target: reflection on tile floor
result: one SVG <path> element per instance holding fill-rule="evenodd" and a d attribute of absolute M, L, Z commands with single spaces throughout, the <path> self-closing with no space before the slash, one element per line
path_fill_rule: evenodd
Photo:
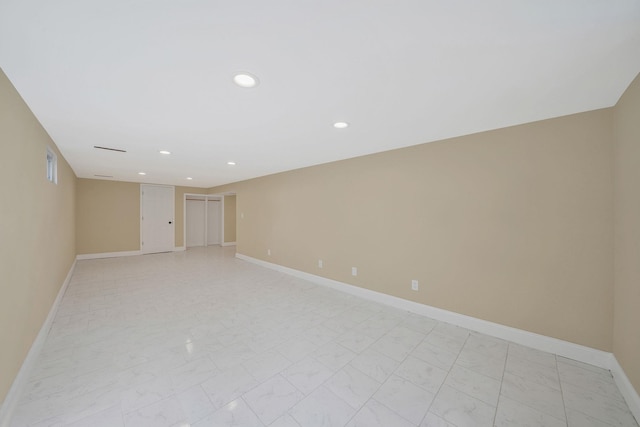
<path fill-rule="evenodd" d="M 185 252 L 110 259 L 79 261 L 36 367 L 14 417 L 12 426 L 106 426 L 110 427 L 239 426 L 312 427 L 319 426 L 384 427 L 497 426 L 638 426 L 608 371 L 360 299 L 235 259 L 233 247 L 194 248 Z"/>

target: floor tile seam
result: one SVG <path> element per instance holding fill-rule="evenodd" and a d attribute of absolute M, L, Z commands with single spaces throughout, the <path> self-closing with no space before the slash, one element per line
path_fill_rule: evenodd
<path fill-rule="evenodd" d="M 535 412 L 540 413 L 555 420 L 566 423 L 564 424 L 568 426 L 568 418 L 564 420 L 561 419 L 556 416 L 555 416 L 537 408 L 535 408 L 528 404 L 514 398 L 513 397 L 501 394 L 499 398 L 500 399 L 503 399 L 502 398 L 510 400 L 528 408 Z M 496 412 L 496 416 L 497 418 L 497 414 Z M 495 425 L 495 421 L 494 419 L 494 423 Z"/>
<path fill-rule="evenodd" d="M 465 348 L 464 345 L 460 352 L 465 351 L 470 352 L 477 355 L 493 360 L 497 360 L 506 362 L 508 358 L 508 351 L 506 351 L 504 357 L 498 357 L 490 354 L 486 354 L 475 349 L 471 348 Z"/>
<path fill-rule="evenodd" d="M 230 402 L 233 402 L 239 399 L 240 399 L 256 418 L 260 423 L 260 424 L 264 426 L 268 426 L 259 416 L 252 407 L 249 403 L 244 397 L 246 393 L 235 399 Z M 224 405 L 223 407 L 214 412 L 214 413 L 224 408 Z M 288 409 L 287 412 L 288 414 Z"/>
<path fill-rule="evenodd" d="M 505 395 L 504 396 L 506 398 L 512 400 L 537 412 L 543 413 L 544 414 L 555 419 L 559 419 L 558 417 L 551 414 L 545 411 L 535 407 L 531 405 L 527 402 L 524 402 L 511 396 Z M 566 417 L 566 408 L 567 408 L 564 402 L 564 398 L 562 395 L 562 401 L 563 411 L 565 415 L 565 420 L 560 420 L 566 422 L 564 423 L 568 423 L 568 419 Z M 500 398 L 501 397 L 503 396 L 502 391 L 501 390 Z"/>
<path fill-rule="evenodd" d="M 65 423 L 62 427 L 68 427 L 78 423 L 84 420 L 94 416 L 102 412 L 109 410 L 109 409 L 114 407 L 118 407 L 118 411 L 120 415 L 122 426 L 124 426 L 124 415 L 122 411 L 122 409 L 119 402 L 118 403 L 109 407 L 105 409 L 100 409 L 95 412 L 90 413 L 90 414 L 77 419 L 70 422 Z"/>
<path fill-rule="evenodd" d="M 549 365 L 529 358 L 517 355 L 514 355 L 514 357 L 518 357 L 528 363 L 543 367 L 549 368 Z M 532 348 L 534 351 L 550 355 L 554 357 L 554 362 L 557 371 L 557 364 L 556 360 L 557 360 L 556 354 L 543 351 Z M 514 345 L 526 348 L 531 348 L 511 341 L 508 341 L 509 345 L 509 349 L 507 353 L 507 360 L 510 353 L 511 346 Z"/>
<path fill-rule="evenodd" d="M 146 404 L 140 406 L 136 406 L 132 409 L 126 412 L 122 406 L 122 403 L 124 399 L 121 397 L 123 393 L 131 389 L 131 388 L 123 390 L 118 394 L 120 394 L 119 403 L 122 411 L 125 416 L 129 415 L 132 413 L 140 411 L 146 408 L 154 405 L 165 400 L 167 400 L 173 397 L 177 399 L 177 393 L 172 389 L 172 393 Z"/>
<path fill-rule="evenodd" d="M 354 408 L 356 412 L 356 414 L 364 407 L 369 400 L 373 399 L 373 397 L 380 389 L 385 384 L 386 380 L 384 382 L 380 382 L 366 374 L 354 367 L 351 367 L 363 375 L 370 379 L 376 383 L 380 383 L 379 384 L 375 390 L 371 394 L 369 398 L 362 404 L 357 408 Z M 321 385 L 326 387 L 325 384 L 333 377 L 333 376 L 329 378 Z M 345 401 L 345 402 L 349 406 L 353 408 L 349 403 Z M 335 373 L 337 374 L 339 371 Z M 343 401 L 345 400 L 341 398 Z M 330 388 L 329 391 L 331 391 Z"/>
<path fill-rule="evenodd" d="M 535 361 L 520 354 L 515 354 L 509 351 L 507 355 L 507 359 L 512 359 L 533 365 L 533 366 L 548 369 L 552 369 L 559 373 L 558 363 L 557 361 L 556 354 L 548 352 L 542 352 L 547 355 L 553 356 L 554 361 L 553 362 L 553 366 L 547 363 Z"/>
<path fill-rule="evenodd" d="M 580 409 L 569 405 L 564 405 L 565 407 L 565 412 L 567 408 L 568 409 L 582 414 L 589 418 L 592 418 L 608 426 L 614 427 L 616 426 L 615 424 L 611 424 L 608 420 L 604 420 L 602 419 L 598 416 L 591 415 L 586 413 Z M 625 407 L 626 407 L 626 411 L 634 420 L 635 422 L 635 416 L 631 412 L 626 404 L 626 402 L 623 402 Z M 637 420 L 636 423 L 638 424 Z"/>
<path fill-rule="evenodd" d="M 271 377 L 272 378 L 276 376 L 278 376 L 297 391 L 302 394 L 303 397 L 298 401 L 290 408 L 285 412 L 288 414 L 289 410 L 293 408 L 295 406 L 300 402 L 305 399 L 314 391 L 321 386 L 324 385 L 324 382 L 311 392 L 308 395 L 306 394 L 291 382 L 286 376 L 282 375 L 282 371 L 281 371 Z M 257 385 L 242 395 L 243 396 L 253 390 L 267 382 L 269 380 L 266 380 L 261 383 Z"/>
<path fill-rule="evenodd" d="M 494 426 L 496 423 L 497 416 L 498 412 L 498 408 L 500 404 L 500 400 L 502 396 L 502 389 L 504 382 L 504 376 L 506 372 L 506 367 L 508 359 L 509 346 L 507 344 L 507 353 L 504 359 L 502 369 L 502 375 L 501 375 L 499 391 L 498 396 L 498 400 L 496 404 L 496 410 L 494 414 L 493 423 Z"/>
<path fill-rule="evenodd" d="M 431 410 L 432 407 L 437 398 L 451 373 L 451 371 L 457 362 L 459 358 L 463 348 L 469 338 L 470 334 L 468 334 L 464 342 L 453 363 L 447 372 L 447 374 L 434 395 L 434 397 L 427 410 L 425 414 L 418 425 L 421 425 Z M 466 395 L 467 394 L 455 389 L 458 391 Z M 494 424 L 495 422 L 495 412 L 494 414 Z M 446 423 L 450 421 L 445 420 Z M 496 409 L 497 411 L 497 404 Z M 452 424 L 454 423 L 449 423 Z"/>
<path fill-rule="evenodd" d="M 357 416 L 363 408 L 367 406 L 370 401 L 374 401 L 378 404 L 382 406 L 400 418 L 413 426 L 418 427 L 421 423 L 424 417 L 417 424 L 403 416 L 393 409 L 379 400 L 374 397 L 375 393 L 359 408 L 358 408 L 350 419 L 344 426 L 348 425 L 351 420 Z M 428 412 L 428 410 L 425 414 L 425 418 Z M 434 399 L 435 401 L 435 394 Z"/>
<path fill-rule="evenodd" d="M 506 361 L 503 365 L 501 378 L 499 381 L 498 379 L 477 371 L 476 369 L 470 368 L 467 367 L 457 363 L 457 359 L 456 358 L 456 362 L 454 362 L 449 370 L 450 371 L 455 367 L 457 366 L 464 369 L 472 372 L 477 375 L 479 375 L 489 380 L 501 382 L 499 383 L 502 384 L 502 379 L 503 379 L 506 368 L 505 369 Z M 462 352 L 461 350 L 460 355 Z"/>
<path fill-rule="evenodd" d="M 326 386 L 327 383 L 344 368 L 344 366 L 340 369 L 334 372 L 330 377 L 326 379 L 317 387 L 312 391 L 309 395 L 313 393 L 313 392 L 321 387 L 323 387 L 337 398 L 346 404 L 350 408 L 354 409 L 354 413 L 344 425 L 347 425 L 360 411 L 366 404 L 369 400 L 373 399 L 373 397 L 380 389 L 386 381 L 380 382 L 363 372 L 355 366 L 351 366 L 349 361 L 346 366 L 348 365 L 363 375 L 377 383 L 379 383 L 379 385 L 376 389 L 366 401 L 356 409 L 345 400 L 341 397 L 335 394 L 331 389 Z M 401 416 L 392 410 L 385 405 L 382 405 L 390 409 L 394 413 L 399 416 Z M 308 395 L 306 395 L 301 401 L 305 399 Z M 405 419 L 404 416 L 400 418 Z M 305 393 L 300 390 L 303 394 Z"/>
<path fill-rule="evenodd" d="M 56 422 L 55 421 L 55 419 L 63 416 L 65 414 L 63 413 L 55 415 L 54 415 L 50 417 L 41 418 L 37 418 L 34 420 L 32 420 L 26 424 L 29 427 L 33 426 L 37 426 L 38 424 L 42 425 L 42 423 L 48 423 L 52 421 Z M 14 413 L 14 417 L 15 419 L 15 415 Z M 16 413 L 18 413 L 17 410 Z"/>
<path fill-rule="evenodd" d="M 565 399 L 563 385 L 559 377 L 560 390 L 563 404 L 563 408 L 567 425 L 569 424 L 569 418 L 567 412 L 567 405 Z M 582 413 L 581 411 L 577 411 L 577 410 L 573 408 L 568 408 L 578 412 Z M 558 362 L 556 356 L 556 368 Z M 583 413 L 584 416 L 588 415 Z M 559 370 L 558 372 L 558 378 L 559 376 Z M 604 423 L 607 424 L 609 423 Z"/>
<path fill-rule="evenodd" d="M 619 394 L 612 397 L 611 395 L 600 391 L 595 388 L 588 388 L 586 391 L 589 393 L 599 396 L 603 398 L 612 399 L 617 402 L 628 406 L 625 400 L 616 384 L 614 382 L 613 386 L 618 390 Z M 584 385 L 572 383 L 573 382 L 560 379 L 560 384 L 563 384 L 582 389 Z"/>
<path fill-rule="evenodd" d="M 506 366 L 503 372 L 508 374 L 519 378 L 526 382 L 531 382 L 541 386 L 548 387 L 560 392 L 562 391 L 560 388 L 560 381 L 558 381 L 558 387 L 549 384 L 542 381 L 537 380 L 536 378 L 530 377 L 526 377 L 523 375 L 515 373 L 511 371 L 507 371 L 507 370 Z"/>
<path fill-rule="evenodd" d="M 576 369 L 582 372 L 587 376 L 591 376 L 600 381 L 606 382 L 612 385 L 615 385 L 615 380 L 614 380 L 612 372 L 603 368 L 601 368 L 603 372 L 600 372 L 585 368 L 565 362 L 558 360 L 558 372 L 560 376 L 560 380 L 562 381 L 562 372 L 568 367 Z M 564 366 L 561 371 L 560 366 L 562 365 L 566 365 Z M 567 376 L 567 372 L 563 375 Z M 570 383 L 570 381 L 564 381 Z"/>
<path fill-rule="evenodd" d="M 302 402 L 306 400 L 314 393 L 322 387 L 325 391 L 329 393 L 342 402 L 349 408 L 353 409 L 353 407 L 347 402 L 324 385 L 331 377 L 330 377 L 307 394 L 306 394 L 301 390 L 294 386 L 299 392 L 303 394 L 303 398 L 298 401 L 290 408 L 285 412 L 287 414 L 293 418 L 299 425 L 298 420 L 289 412 L 295 407 Z M 356 408 L 353 415 L 344 425 L 348 424 L 348 423 L 358 411 Z M 287 378 L 284 379 L 287 380 Z"/>
<path fill-rule="evenodd" d="M 397 372 L 405 361 L 410 357 L 414 357 L 410 354 L 402 361 L 398 365 L 393 371 L 391 375 L 395 375 L 409 382 L 415 386 L 429 393 L 434 394 L 434 398 L 437 393 L 435 393 L 431 390 L 429 390 L 423 386 L 415 383 L 414 381 L 402 375 Z M 442 369 L 418 358 L 415 358 L 431 367 L 438 369 Z M 445 376 L 445 378 L 442 382 L 438 388 L 438 392 L 442 385 L 446 380 L 449 374 L 450 369 Z"/>
<path fill-rule="evenodd" d="M 555 364 L 555 369 L 558 382 L 560 389 L 561 396 L 563 405 L 563 409 L 565 417 L 565 419 L 567 423 L 567 425 L 569 421 L 567 413 L 567 406 L 565 401 L 564 392 L 560 378 L 560 374 L 559 372 L 557 356 L 554 353 L 553 356 Z"/>

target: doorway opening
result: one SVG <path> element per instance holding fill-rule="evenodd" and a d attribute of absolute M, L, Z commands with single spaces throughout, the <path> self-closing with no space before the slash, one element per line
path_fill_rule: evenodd
<path fill-rule="evenodd" d="M 184 207 L 185 211 L 184 232 L 186 248 L 193 247 L 215 245 L 220 245 L 223 241 L 223 201 L 221 196 L 202 195 L 194 194 L 185 194 Z"/>

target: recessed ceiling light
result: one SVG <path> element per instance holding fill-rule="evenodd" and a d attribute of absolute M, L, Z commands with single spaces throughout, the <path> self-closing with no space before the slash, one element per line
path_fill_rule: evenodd
<path fill-rule="evenodd" d="M 190 177 L 185 178 L 188 180 L 192 180 L 194 178 Z"/>
<path fill-rule="evenodd" d="M 146 173 L 144 172 L 138 172 L 139 175 L 146 175 Z"/>
<path fill-rule="evenodd" d="M 257 77 L 249 73 L 245 72 L 237 73 L 233 78 L 234 83 L 239 86 L 245 88 L 250 88 L 254 87 L 258 85 L 259 81 Z"/>
<path fill-rule="evenodd" d="M 341 129 L 347 128 L 349 125 L 349 123 L 345 122 L 336 122 L 332 125 L 336 128 Z"/>
<path fill-rule="evenodd" d="M 159 153 L 164 155 L 168 155 L 172 153 L 166 150 L 160 150 Z"/>
<path fill-rule="evenodd" d="M 231 165 L 232 166 L 236 165 L 236 162 L 232 161 L 228 161 L 227 164 L 227 165 Z"/>

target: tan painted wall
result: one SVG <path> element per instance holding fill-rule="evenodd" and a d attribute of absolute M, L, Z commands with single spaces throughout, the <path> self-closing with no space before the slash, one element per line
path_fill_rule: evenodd
<path fill-rule="evenodd" d="M 475 317 L 608 351 L 612 349 L 613 285 L 612 109 L 606 109 L 452 139 L 283 173 L 211 189 L 215 192 L 235 192 L 238 197 L 237 249 L 239 253 L 366 288 Z M 410 291 L 410 279 L 420 280 L 420 292 Z M 351 277 L 351 266 L 358 267 L 358 277 Z M 317 268 L 317 259 L 324 260 L 324 269 Z"/>
<path fill-rule="evenodd" d="M 78 179 L 76 236 L 78 254 L 85 254 L 140 250 L 140 183 L 85 179 Z M 183 202 L 185 193 L 207 194 L 207 190 L 202 188 L 175 186 L 175 247 L 183 246 Z"/>
<path fill-rule="evenodd" d="M 4 399 L 34 340 L 41 328 L 75 258 L 75 237 L 74 233 L 75 175 L 52 141 L 0 69 L 0 146 L 2 150 L 0 157 L 0 289 L 0 403 Z M 57 152 L 58 172 L 58 185 L 48 182 L 46 178 L 46 146 Z"/>
<path fill-rule="evenodd" d="M 201 194 L 208 194 L 207 189 L 203 188 L 175 186 L 175 193 L 175 246 L 180 247 L 184 246 L 184 193 Z"/>
<path fill-rule="evenodd" d="M 236 195 L 228 195 L 224 197 L 224 242 L 229 243 L 236 242 Z"/>
<path fill-rule="evenodd" d="M 613 348 L 614 353 L 636 390 L 640 393 L 640 74 L 625 92 L 615 108 L 614 117 L 615 146 L 614 164 L 615 176 L 614 180 L 615 210 L 615 268 Z"/>
<path fill-rule="evenodd" d="M 140 185 L 135 183 L 88 179 L 77 179 L 76 227 L 76 245 L 78 254 L 86 254 L 140 250 Z"/>

